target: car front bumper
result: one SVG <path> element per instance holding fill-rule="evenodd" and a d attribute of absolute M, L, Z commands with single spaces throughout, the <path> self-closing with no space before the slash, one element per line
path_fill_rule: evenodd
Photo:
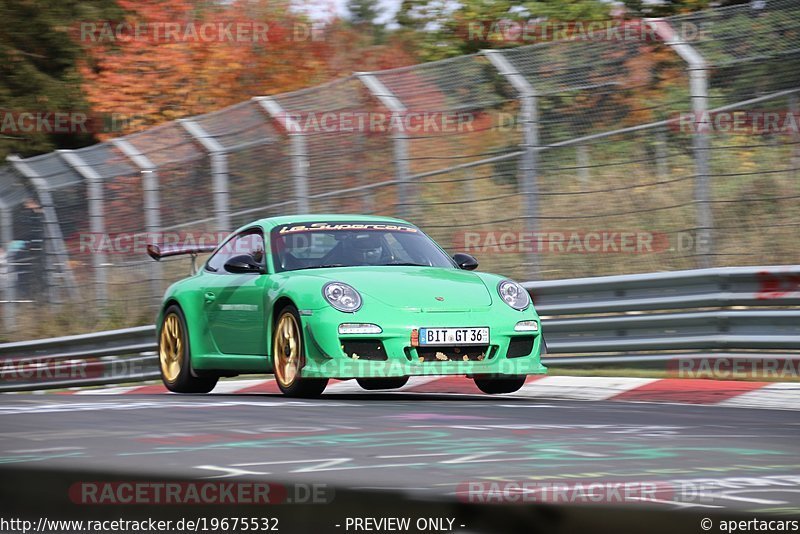
<path fill-rule="evenodd" d="M 379 321 L 374 316 L 364 313 L 344 314 L 335 310 L 317 310 L 301 315 L 306 348 L 306 356 L 301 376 L 312 378 L 354 378 L 435 375 L 514 375 L 545 374 L 547 370 L 540 361 L 543 340 L 540 327 L 538 332 L 518 332 L 513 329 L 519 321 L 539 319 L 531 309 L 519 312 L 510 309 L 499 311 L 461 311 L 428 313 L 417 311 L 393 310 L 389 320 Z M 412 331 L 424 327 L 490 327 L 490 343 L 484 347 L 442 347 L 441 360 L 429 358 L 440 349 L 434 346 L 426 351 L 412 345 Z M 350 341 L 380 341 L 384 353 L 381 359 L 355 358 L 344 350 Z M 339 334 L 338 326 L 343 323 L 365 323 L 379 325 L 383 331 L 378 334 Z M 532 343 L 529 351 L 515 357 L 507 357 L 512 339 L 518 342 L 527 337 L 526 343 Z M 475 352 L 483 353 L 483 359 L 475 360 Z"/>

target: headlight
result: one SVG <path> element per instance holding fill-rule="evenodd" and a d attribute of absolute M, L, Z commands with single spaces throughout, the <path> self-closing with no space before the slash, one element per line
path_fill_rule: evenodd
<path fill-rule="evenodd" d="M 527 292 L 522 286 L 510 280 L 503 280 L 498 285 L 498 292 L 501 297 L 508 305 L 517 310 L 524 310 L 530 303 L 530 298 Z"/>
<path fill-rule="evenodd" d="M 362 300 L 360 294 L 352 287 L 347 284 L 339 282 L 330 282 L 323 287 L 323 295 L 329 304 L 336 309 L 343 312 L 355 312 L 362 306 Z"/>

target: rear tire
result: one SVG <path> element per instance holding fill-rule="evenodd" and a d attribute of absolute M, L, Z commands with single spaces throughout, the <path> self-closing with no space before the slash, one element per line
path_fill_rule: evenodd
<path fill-rule="evenodd" d="M 194 376 L 191 366 L 191 352 L 189 342 L 188 330 L 184 314 L 179 306 L 171 305 L 165 311 L 159 333 L 159 357 L 162 382 L 169 391 L 177 393 L 208 393 L 212 391 L 218 382 L 218 376 Z"/>
<path fill-rule="evenodd" d="M 274 327 L 272 351 L 273 359 L 273 369 L 278 386 L 283 394 L 290 397 L 310 398 L 320 396 L 328 384 L 328 379 L 308 378 L 301 378 L 302 371 L 301 364 L 304 357 L 304 342 L 299 313 L 295 305 L 287 305 L 277 314 Z"/>
<path fill-rule="evenodd" d="M 475 377 L 474 380 L 477 387 L 483 392 L 487 394 L 493 394 L 512 393 L 518 391 L 525 383 L 526 379 L 526 375 L 513 375 L 495 378 L 487 377 Z"/>
<path fill-rule="evenodd" d="M 398 389 L 405 386 L 409 379 L 408 375 L 403 377 L 370 378 L 361 378 L 355 379 L 361 388 L 372 391 L 375 390 L 379 390 Z"/>

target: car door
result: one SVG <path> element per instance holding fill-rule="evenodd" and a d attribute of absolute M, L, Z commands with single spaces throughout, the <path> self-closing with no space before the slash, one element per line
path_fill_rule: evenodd
<path fill-rule="evenodd" d="M 249 253 L 264 268 L 264 236 L 260 228 L 246 230 L 229 239 L 206 264 L 206 283 L 203 296 L 206 316 L 210 333 L 219 351 L 226 354 L 245 355 L 263 355 L 267 353 L 265 295 L 264 289 L 269 280 L 265 274 L 249 273 L 244 274 L 230 273 L 225 268 L 225 263 L 233 257 Z"/>

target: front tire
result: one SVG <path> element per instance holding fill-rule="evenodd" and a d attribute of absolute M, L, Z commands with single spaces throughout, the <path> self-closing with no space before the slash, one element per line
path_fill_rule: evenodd
<path fill-rule="evenodd" d="M 296 307 L 292 305 L 287 305 L 277 314 L 274 327 L 272 351 L 273 357 L 273 371 L 280 390 L 285 396 L 307 398 L 321 395 L 328 383 L 328 379 L 301 378 L 301 362 L 304 355 L 304 343 L 299 313 Z"/>
<path fill-rule="evenodd" d="M 208 393 L 213 390 L 217 383 L 219 377 L 202 377 L 194 376 L 191 367 L 191 354 L 185 317 L 180 307 L 172 304 L 164 313 L 159 336 L 159 357 L 162 382 L 169 391 L 177 393 Z"/>
<path fill-rule="evenodd" d="M 512 393 L 518 391 L 525 383 L 526 379 L 526 375 L 513 375 L 495 378 L 491 377 L 475 377 L 474 380 L 477 387 L 483 392 L 487 394 L 493 394 Z"/>
<path fill-rule="evenodd" d="M 404 386 L 408 382 L 409 378 L 407 375 L 403 377 L 369 378 L 361 378 L 355 379 L 361 388 L 372 391 L 377 390 L 398 389 Z"/>

